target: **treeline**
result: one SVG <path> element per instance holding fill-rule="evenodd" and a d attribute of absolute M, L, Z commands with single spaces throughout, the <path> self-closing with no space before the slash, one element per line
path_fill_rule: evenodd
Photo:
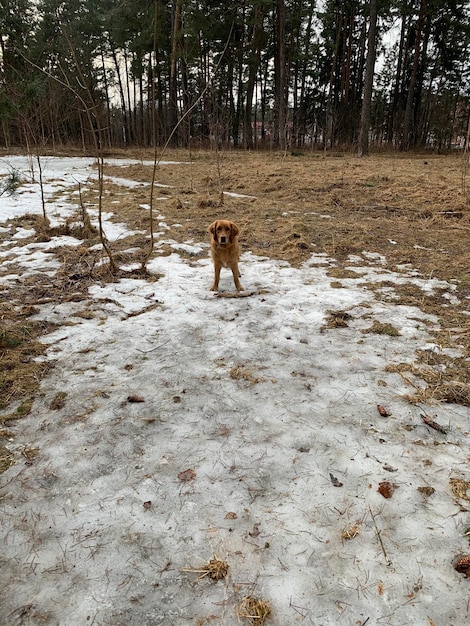
<path fill-rule="evenodd" d="M 174 145 L 228 145 L 250 148 L 358 147 L 361 154 L 367 153 L 369 143 L 405 150 L 427 146 L 445 149 L 463 142 L 468 133 L 470 112 L 470 13 L 468 0 L 411 0 L 250 0 L 242 1 L 208 0 L 0 0 L 0 144 L 5 146 L 54 147 L 72 145 L 108 147 Z"/>

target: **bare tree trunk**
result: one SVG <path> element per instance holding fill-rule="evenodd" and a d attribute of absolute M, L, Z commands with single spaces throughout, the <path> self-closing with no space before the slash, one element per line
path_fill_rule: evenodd
<path fill-rule="evenodd" d="M 407 24 L 406 16 L 403 15 L 400 36 L 398 58 L 393 91 L 390 108 L 388 115 L 387 128 L 387 142 L 391 143 L 395 141 L 396 137 L 396 133 L 399 104 L 399 96 L 401 88 L 404 60 L 406 55 L 405 46 L 405 36 Z"/>
<path fill-rule="evenodd" d="M 154 214 L 155 184 L 158 161 L 157 149 L 157 125 L 156 96 L 156 83 L 157 51 L 158 13 L 158 5 L 157 0 L 155 0 L 154 7 L 155 12 L 154 17 L 153 48 L 150 59 L 151 73 L 151 92 L 150 96 L 151 100 L 149 104 L 151 111 L 151 118 L 152 140 L 154 152 L 154 158 L 150 191 L 149 224 L 150 243 L 147 251 L 144 255 L 142 261 L 142 270 L 147 271 L 147 264 L 153 252 L 155 243 L 154 228 L 153 220 Z"/>
<path fill-rule="evenodd" d="M 366 65 L 364 89 L 359 132 L 358 147 L 358 157 L 368 156 L 369 152 L 369 135 L 371 108 L 376 51 L 377 12 L 377 0 L 371 0 L 370 5 L 370 18 L 368 38 L 368 45 Z"/>
<path fill-rule="evenodd" d="M 122 126 L 119 130 L 119 140 L 124 142 L 124 144 L 127 144 L 129 139 L 128 133 L 127 110 L 121 73 L 120 68 L 121 66 L 114 48 L 112 48 L 112 55 L 116 72 L 116 75 L 118 79 L 119 92 L 121 104 Z"/>
<path fill-rule="evenodd" d="M 307 76 L 309 53 L 311 42 L 312 23 L 313 21 L 314 3 L 311 3 L 311 8 L 309 13 L 308 22 L 304 38 L 304 59 L 301 65 L 301 74 L 298 119 L 297 124 L 298 134 L 300 130 L 302 141 L 302 145 L 305 141 L 305 137 L 307 132 L 306 92 Z"/>
<path fill-rule="evenodd" d="M 112 141 L 110 133 L 111 131 L 111 127 L 110 102 L 108 81 L 103 50 L 101 48 L 100 52 L 100 56 L 102 68 L 104 88 L 105 97 L 106 105 L 106 131 L 105 135 L 107 140 L 107 145 L 110 146 L 112 145 Z"/>
<path fill-rule="evenodd" d="M 426 0 L 421 0 L 416 32 L 412 70 L 409 83 L 407 99 L 404 118 L 402 135 L 400 147 L 401 150 L 407 150 L 414 144 L 414 138 L 411 137 L 413 130 L 412 128 L 415 91 L 417 80 L 421 48 L 421 44 L 424 15 L 426 4 Z"/>
<path fill-rule="evenodd" d="M 284 0 L 276 0 L 276 27 L 277 41 L 275 76 L 275 111 L 276 117 L 274 131 L 274 142 L 279 146 L 281 150 L 285 151 L 286 147 L 287 116 L 286 105 L 286 69 L 285 46 L 285 13 Z"/>
<path fill-rule="evenodd" d="M 259 65 L 260 53 L 260 38 L 262 31 L 263 20 L 265 16 L 266 8 L 264 3 L 254 8 L 253 31 L 250 56 L 249 61 L 249 72 L 246 93 L 245 118 L 244 125 L 244 136 L 245 146 L 248 150 L 253 148 L 253 139 L 252 116 L 253 98 L 255 83 Z"/>
<path fill-rule="evenodd" d="M 334 52 L 332 61 L 327 93 L 326 98 L 324 131 L 323 136 L 324 150 L 334 145 L 335 137 L 335 133 L 336 117 L 337 113 L 335 104 L 335 82 L 338 65 L 338 60 L 341 38 L 341 34 L 343 19 L 343 15 L 338 15 L 336 36 Z"/>
<path fill-rule="evenodd" d="M 180 45 L 179 40 L 180 40 L 182 23 L 181 18 L 182 0 L 173 0 L 173 24 L 172 47 L 169 88 L 170 92 L 169 103 L 169 116 L 170 130 L 176 127 L 178 122 L 178 104 L 177 81 L 177 62 Z M 178 145 L 177 133 L 174 133 L 174 143 Z"/>
<path fill-rule="evenodd" d="M 127 130 L 129 141 L 133 142 L 135 137 L 134 132 L 134 124 L 133 120 L 134 116 L 134 108 L 131 99 L 130 81 L 129 62 L 129 56 L 128 51 L 125 51 L 124 56 L 124 64 L 126 84 L 127 107 L 128 111 L 128 130 Z"/>

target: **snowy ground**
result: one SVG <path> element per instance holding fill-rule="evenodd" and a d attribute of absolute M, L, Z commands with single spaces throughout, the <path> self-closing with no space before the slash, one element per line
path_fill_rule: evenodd
<path fill-rule="evenodd" d="M 411 390 L 398 374 L 385 371 L 387 365 L 414 360 L 419 349 L 437 349 L 427 331 L 437 323 L 418 309 L 376 300 L 365 283 L 379 280 L 413 282 L 428 290 L 443 284 L 388 272 L 381 258 L 366 256 L 350 261 L 359 278 L 340 280 L 344 288 L 333 288 L 326 271 L 335 261 L 316 253 L 300 270 L 281 262 L 244 254 L 241 263 L 243 285 L 258 292 L 249 298 L 217 298 L 209 291 L 212 269 L 208 259 L 190 260 L 175 253 L 152 261 L 149 269 L 164 276 L 156 282 L 130 279 L 91 288 L 88 301 L 42 306 L 36 317 L 65 324 L 43 339 L 49 347 L 45 358 L 58 363 L 43 383 L 30 416 L 13 424 L 18 462 L 0 477 L 0 624 L 165 626 L 250 623 L 237 613 L 243 597 L 250 595 L 268 602 L 272 612 L 266 623 L 278 626 L 339 624 L 459 626 L 470 620 L 469 580 L 454 570 L 454 558 L 469 551 L 465 530 L 470 526 L 469 503 L 452 493 L 451 478 L 469 479 L 469 409 L 455 405 L 413 406 L 401 397 Z M 60 194 L 91 174 L 90 159 L 48 159 L 46 193 L 56 195 L 51 210 L 58 221 L 73 211 Z M 19 277 L 3 263 L 14 249 L 25 273 L 39 272 L 45 259 L 50 273 L 56 266 L 42 243 L 23 248 L 21 228 L 0 251 L 2 285 L 9 286 Z M 0 219 L 41 210 L 37 188 L 32 182 L 15 198 L 0 198 Z M 216 583 L 186 569 L 199 569 L 215 556 L 229 563 L 229 575 Z M 348 328 L 324 328 L 330 310 L 346 310 L 351 316 Z M 363 333 L 375 320 L 391 323 L 400 330 L 400 337 Z M 420 419 L 423 412 L 446 427 L 448 435 L 429 428 Z M 20 453 L 24 447 L 40 449 L 37 458 L 26 462 Z M 397 489 L 386 499 L 377 489 L 386 482 Z M 232 290 L 230 272 L 222 273 L 221 290 Z M 53 408 L 58 392 L 66 392 L 65 405 Z M 0 163 L 22 167 L 19 157 Z M 391 416 L 381 417 L 378 404 L 386 406 Z"/>

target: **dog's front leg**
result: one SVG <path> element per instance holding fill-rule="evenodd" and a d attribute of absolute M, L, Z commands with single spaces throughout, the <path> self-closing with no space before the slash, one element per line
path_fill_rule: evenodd
<path fill-rule="evenodd" d="M 220 278 L 221 266 L 219 265 L 214 264 L 214 280 L 212 285 L 210 289 L 212 291 L 217 291 L 218 289 L 219 282 Z"/>
<path fill-rule="evenodd" d="M 243 287 L 240 282 L 239 277 L 241 275 L 238 268 L 238 265 L 236 265 L 231 268 L 232 270 L 233 278 L 235 286 L 238 291 L 243 291 Z"/>

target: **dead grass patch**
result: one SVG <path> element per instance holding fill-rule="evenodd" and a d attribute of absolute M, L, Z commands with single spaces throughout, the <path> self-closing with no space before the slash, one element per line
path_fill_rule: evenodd
<path fill-rule="evenodd" d="M 12 453 L 4 446 L 0 444 L 0 474 L 8 469 L 12 465 L 14 464 L 14 457 Z"/>
<path fill-rule="evenodd" d="M 407 396 L 408 400 L 415 405 L 421 402 L 433 403 L 437 402 L 454 403 L 464 406 L 470 406 L 470 364 L 466 351 L 462 356 L 452 357 L 441 351 L 423 351 L 419 352 L 416 361 L 412 363 L 391 364 L 386 367 L 386 371 L 399 373 L 407 383 L 414 388 L 415 393 Z M 418 380 L 425 384 L 417 384 Z"/>
<path fill-rule="evenodd" d="M 363 273 L 356 272 L 353 270 L 347 269 L 340 267 L 329 268 L 326 272 L 327 276 L 339 279 L 357 279 L 361 277 Z"/>
<path fill-rule="evenodd" d="M 217 155 L 206 151 L 178 152 L 169 154 L 169 159 L 191 161 L 191 165 L 160 166 L 157 170 L 157 182 L 170 186 L 164 190 L 173 197 L 188 189 L 192 192 L 178 208 L 167 202 L 157 203 L 156 209 L 163 212 L 169 225 L 175 220 L 190 218 L 191 226 L 185 223 L 179 233 L 172 231 L 172 237 L 187 239 L 186 229 L 196 227 L 204 234 L 209 223 L 224 213 L 242 226 L 242 247 L 257 254 L 286 259 L 295 266 L 310 257 L 312 246 L 342 261 L 350 254 L 360 254 L 364 250 L 385 255 L 391 264 L 413 263 L 418 259 L 428 275 L 452 250 L 444 250 L 442 233 L 469 228 L 468 206 L 460 191 L 461 171 L 459 158 L 439 157 L 424 160 L 418 156 L 405 158 L 395 155 L 381 155 L 362 160 L 346 155 L 339 160 L 321 153 L 306 153 L 301 159 L 272 153 L 229 152 Z M 113 167 L 106 170 L 110 175 L 132 177 L 141 182 L 150 182 L 152 168 L 147 166 Z M 451 247 L 464 251 L 468 262 L 468 253 L 454 232 Z M 444 201 L 446 210 L 461 214 L 462 218 L 449 220 L 442 215 Z M 148 188 L 132 190 L 132 196 L 142 194 L 143 202 L 148 202 Z M 219 195 L 221 190 L 253 196 L 249 198 Z M 124 209 L 121 202 L 117 207 L 116 219 L 121 219 Z M 137 205 L 140 198 L 135 197 L 132 204 Z"/>
<path fill-rule="evenodd" d="M 235 380 L 242 380 L 251 384 L 258 384 L 261 380 L 259 377 L 255 376 L 251 369 L 243 365 L 237 365 L 232 367 L 230 371 L 230 377 Z"/>
<path fill-rule="evenodd" d="M 383 335 L 387 335 L 392 337 L 396 337 L 400 335 L 399 331 L 393 325 L 388 323 L 384 323 L 374 320 L 371 327 L 367 329 L 364 329 L 360 332 L 365 333 L 378 334 Z"/>
<path fill-rule="evenodd" d="M 65 406 L 67 398 L 67 393 L 65 392 L 58 392 L 54 397 L 51 402 L 49 406 L 50 410 L 59 410 L 63 408 Z"/>
<path fill-rule="evenodd" d="M 41 344 L 38 338 L 52 327 L 41 322 L 34 322 L 18 314 L 17 309 L 12 305 L 0 301 L 0 410 L 3 410 L 13 403 L 17 404 L 14 413 L 0 416 L 0 422 L 19 417 L 29 413 L 32 403 L 32 399 L 38 388 L 42 376 L 51 369 L 52 364 L 39 363 L 34 360 L 45 351 L 45 346 Z M 5 294 L 0 293 L 0 298 Z"/>
<path fill-rule="evenodd" d="M 344 311 L 327 311 L 328 315 L 326 321 L 325 327 L 329 329 L 337 328 L 341 328 L 348 327 L 348 322 L 353 318 L 348 312 Z"/>
<path fill-rule="evenodd" d="M 450 381 L 435 387 L 433 395 L 436 400 L 448 403 L 454 403 L 466 406 L 470 406 L 470 384 L 457 381 Z"/>

